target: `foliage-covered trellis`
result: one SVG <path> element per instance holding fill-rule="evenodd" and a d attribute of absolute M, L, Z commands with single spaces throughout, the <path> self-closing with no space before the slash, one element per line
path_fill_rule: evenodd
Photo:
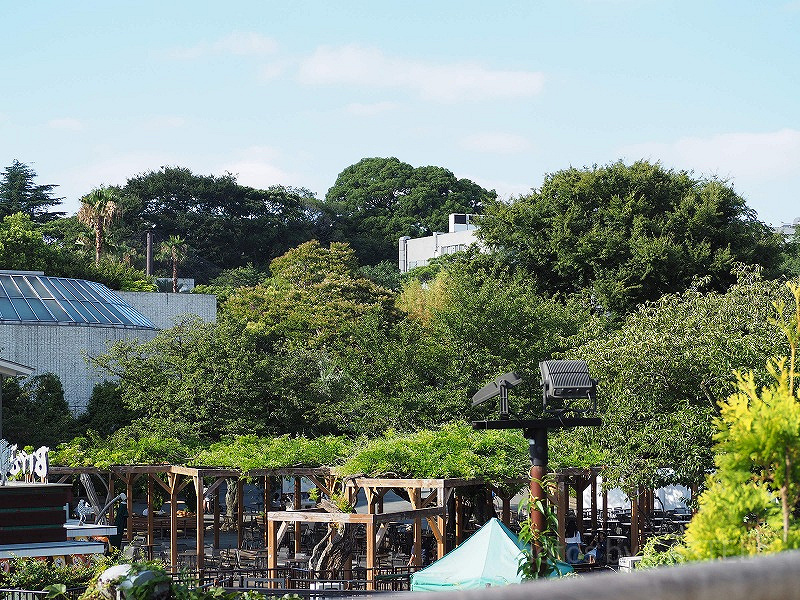
<path fill-rule="evenodd" d="M 151 464 L 166 463 L 239 468 L 243 473 L 256 469 L 276 469 L 292 467 L 333 467 L 340 476 L 362 474 L 425 478 L 480 478 L 497 483 L 526 476 L 528 468 L 527 443 L 518 431 L 475 431 L 465 423 L 447 424 L 438 430 L 423 430 L 410 434 L 399 434 L 391 431 L 380 437 L 353 440 L 344 436 L 326 436 L 315 438 L 283 436 L 275 437 L 242 436 L 203 446 L 195 441 L 187 441 L 140 429 L 125 428 L 106 438 L 93 434 L 75 439 L 59 446 L 52 456 L 52 462 L 59 465 L 108 467 L 115 464 Z"/>

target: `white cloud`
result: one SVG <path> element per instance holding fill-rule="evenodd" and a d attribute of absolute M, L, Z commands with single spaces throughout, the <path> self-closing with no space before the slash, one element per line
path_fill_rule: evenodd
<path fill-rule="evenodd" d="M 514 197 L 527 195 L 531 193 L 532 187 L 530 184 L 525 184 L 515 183 L 499 180 L 495 180 L 478 177 L 471 177 L 467 176 L 468 178 L 487 190 L 495 190 L 501 200 L 508 200 Z"/>
<path fill-rule="evenodd" d="M 290 173 L 277 166 L 275 162 L 280 158 L 280 152 L 271 146 L 252 146 L 242 151 L 238 160 L 226 163 L 214 169 L 215 173 L 228 172 L 235 175 L 239 184 L 245 185 L 261 189 L 267 188 L 273 185 L 292 185 L 298 180 L 297 176 Z"/>
<path fill-rule="evenodd" d="M 797 174 L 800 163 L 800 131 L 792 129 L 784 129 L 773 132 L 759 133 L 728 133 L 707 137 L 685 137 L 670 143 L 643 143 L 622 148 L 619 153 L 629 160 L 645 158 L 679 168 L 690 169 L 706 174 L 713 174 L 725 178 L 733 177 L 738 181 L 742 179 L 764 181 Z"/>
<path fill-rule="evenodd" d="M 381 101 L 383 102 L 367 103 L 352 103 L 346 106 L 347 112 L 359 116 L 373 116 L 396 110 L 400 105 L 399 103 L 388 101 Z"/>
<path fill-rule="evenodd" d="M 495 154 L 514 154 L 523 152 L 531 148 L 530 142 L 524 137 L 516 134 L 499 132 L 487 132 L 471 135 L 466 137 L 461 140 L 461 146 L 465 149 L 476 152 L 490 153 Z"/>
<path fill-rule="evenodd" d="M 57 119 L 53 119 L 48 122 L 48 127 L 52 129 L 71 131 L 79 131 L 83 129 L 83 123 L 77 119 L 71 118 L 59 118 Z"/>
<path fill-rule="evenodd" d="M 449 103 L 461 100 L 480 100 L 496 98 L 513 98 L 534 96 L 542 90 L 544 79 L 543 73 L 530 71 L 492 70 L 478 63 L 466 62 L 446 64 L 438 64 L 385 56 L 379 49 L 353 45 L 337 47 L 322 46 L 301 63 L 298 78 L 302 83 L 318 85 L 333 84 L 346 84 L 382 88 L 397 88 L 411 90 L 426 99 Z"/>
<path fill-rule="evenodd" d="M 93 189 L 102 185 L 124 185 L 129 178 L 141 173 L 158 169 L 163 165 L 183 164 L 173 157 L 161 154 L 142 153 L 113 156 L 76 168 L 70 168 L 62 172 L 53 173 L 53 181 L 59 181 L 58 195 L 64 195 L 66 199 L 63 204 L 63 210 L 76 213 L 80 205 L 79 198 Z"/>
<path fill-rule="evenodd" d="M 194 59 L 209 55 L 263 56 L 271 55 L 277 50 L 278 44 L 274 39 L 252 32 L 236 32 L 210 43 L 203 43 L 190 47 L 174 49 L 170 54 L 173 59 Z"/>
<path fill-rule="evenodd" d="M 152 129 L 175 129 L 183 127 L 186 123 L 185 119 L 183 117 L 175 116 L 156 116 L 149 119 L 145 122 L 145 127 Z"/>

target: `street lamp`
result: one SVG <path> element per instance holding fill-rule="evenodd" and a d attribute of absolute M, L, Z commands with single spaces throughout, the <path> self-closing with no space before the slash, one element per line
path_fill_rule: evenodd
<path fill-rule="evenodd" d="M 548 431 L 583 426 L 598 426 L 602 424 L 601 418 L 592 416 L 596 411 L 596 381 L 590 377 L 587 363 L 580 360 L 550 360 L 539 363 L 542 392 L 542 417 L 534 419 L 511 419 L 508 404 L 508 390 L 518 385 L 523 380 L 514 373 L 507 373 L 488 383 L 472 397 L 473 406 L 500 395 L 500 420 L 473 421 L 473 429 L 521 429 L 528 442 L 531 463 L 530 474 L 531 531 L 543 531 L 546 526 L 545 513 L 536 509 L 536 500 L 541 500 L 542 507 L 546 502 L 546 494 L 542 484 L 547 471 L 548 455 Z M 535 543 L 535 553 L 541 552 L 541 544 Z"/>

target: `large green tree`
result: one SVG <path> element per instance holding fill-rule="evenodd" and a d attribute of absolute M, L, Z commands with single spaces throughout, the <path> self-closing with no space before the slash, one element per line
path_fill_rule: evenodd
<path fill-rule="evenodd" d="M 584 428 L 560 435 L 569 440 L 569 444 L 604 450 L 608 480 L 629 488 L 639 485 L 655 488 L 667 482 L 701 484 L 714 465 L 712 448 L 713 420 L 718 413 L 718 403 L 734 390 L 734 370 L 756 370 L 764 384 L 768 381 L 763 369 L 764 357 L 784 353 L 784 343 L 780 332 L 768 323 L 774 312 L 773 303 L 787 294 L 780 282 L 763 280 L 752 270 L 739 272 L 739 282 L 724 293 L 691 289 L 680 294 L 667 295 L 629 315 L 618 331 L 590 323 L 573 343 L 576 348 L 568 353 L 568 357 L 586 359 L 593 376 L 598 379 L 598 406 L 604 422 L 602 428 Z"/>
<path fill-rule="evenodd" d="M 153 228 L 158 239 L 164 240 L 174 235 L 184 238 L 193 249 L 193 262 L 186 266 L 200 282 L 207 282 L 222 270 L 252 264 L 265 270 L 271 260 L 300 243 L 312 238 L 317 212 L 313 195 L 309 190 L 278 186 L 263 190 L 240 185 L 232 174 L 220 176 L 195 174 L 186 167 L 164 167 L 130 178 L 120 192 L 126 199 L 126 210 L 120 225 L 120 235 L 140 244 L 144 232 Z"/>
<path fill-rule="evenodd" d="M 36 171 L 28 165 L 15 159 L 12 164 L 4 169 L 0 176 L 0 218 L 19 212 L 27 214 L 33 221 L 44 222 L 52 220 L 64 215 L 64 212 L 54 212 L 49 209 L 60 204 L 63 198 L 54 197 L 54 189 L 58 186 L 53 184 L 38 184 L 34 181 L 37 175 Z"/>
<path fill-rule="evenodd" d="M 449 213 L 481 213 L 485 203 L 496 197 L 495 192 L 487 190 L 467 179 L 458 179 L 449 169 L 433 166 L 414 167 L 391 156 L 391 158 L 365 158 L 341 172 L 333 186 L 328 190 L 323 207 L 328 221 L 327 235 L 332 239 L 350 242 L 362 264 L 376 264 L 384 260 L 396 262 L 398 239 L 403 236 L 417 237 L 430 235 L 435 231 L 447 231 Z"/>
<path fill-rule="evenodd" d="M 569 294 L 588 290 L 605 309 L 623 312 L 646 300 L 656 300 L 664 294 L 686 290 L 694 277 L 709 276 L 712 289 L 722 290 L 733 281 L 732 269 L 736 263 L 760 264 L 771 274 L 778 268 L 781 244 L 777 237 L 730 187 L 721 181 L 696 179 L 686 172 L 666 169 L 659 165 L 641 161 L 630 165 L 617 162 L 606 166 L 580 169 L 572 168 L 547 175 L 540 189 L 509 204 L 493 203 L 480 223 L 479 236 L 494 250 L 497 260 L 534 278 L 545 292 Z"/>

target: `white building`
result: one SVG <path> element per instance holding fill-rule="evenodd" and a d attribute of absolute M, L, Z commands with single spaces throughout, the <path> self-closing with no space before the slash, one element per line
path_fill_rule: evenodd
<path fill-rule="evenodd" d="M 430 259 L 464 250 L 478 241 L 475 234 L 477 227 L 473 222 L 474 215 L 468 214 L 449 214 L 449 229 L 448 233 L 435 232 L 430 236 L 419 238 L 411 238 L 407 236 L 399 238 L 399 269 L 401 273 L 405 273 L 414 268 L 427 265 Z"/>
<path fill-rule="evenodd" d="M 103 354 L 111 343 L 127 339 L 151 340 L 161 329 L 170 327 L 185 314 L 196 315 L 207 321 L 216 320 L 216 297 L 212 295 L 133 292 L 115 292 L 96 282 L 47 276 L 40 272 L 0 271 L 0 350 L 5 359 L 33 367 L 37 376 L 51 371 L 60 377 L 67 402 L 74 413 L 83 412 L 88 404 L 94 385 L 106 378 L 87 365 L 86 358 Z"/>
<path fill-rule="evenodd" d="M 781 233 L 786 239 L 791 238 L 794 234 L 796 230 L 800 225 L 800 217 L 794 219 L 792 223 L 788 223 L 784 222 L 778 226 L 774 226 L 773 229 L 776 233 Z"/>

